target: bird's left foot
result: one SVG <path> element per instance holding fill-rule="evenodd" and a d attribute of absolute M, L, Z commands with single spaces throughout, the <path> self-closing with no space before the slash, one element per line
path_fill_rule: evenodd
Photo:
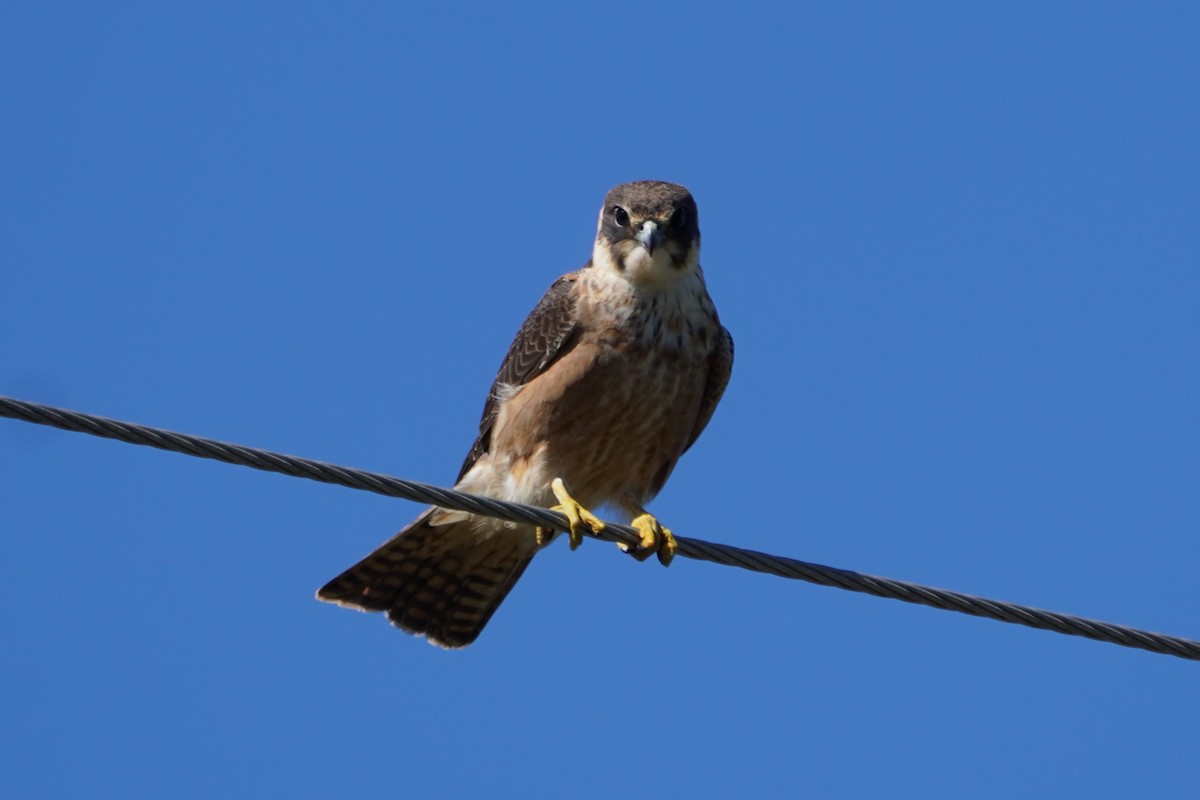
<path fill-rule="evenodd" d="M 551 489 L 560 503 L 550 509 L 566 515 L 569 523 L 568 532 L 571 551 L 577 549 L 582 542 L 585 532 L 598 533 L 606 527 L 605 523 L 585 508 L 569 494 L 561 478 L 555 478 L 551 484 Z M 553 536 L 553 530 L 539 527 L 536 532 L 538 546 L 546 546 Z"/>
<path fill-rule="evenodd" d="M 617 545 L 623 550 L 639 561 L 645 561 L 652 554 L 657 554 L 658 559 L 663 566 L 667 566 L 673 559 L 678 546 L 675 536 L 654 517 L 648 513 L 644 512 L 632 520 L 631 526 L 638 530 L 642 537 L 640 545 L 635 548 L 622 544 Z"/>

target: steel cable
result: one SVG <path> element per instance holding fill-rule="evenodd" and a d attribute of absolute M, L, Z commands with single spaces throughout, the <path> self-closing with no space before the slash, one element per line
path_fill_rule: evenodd
<path fill-rule="evenodd" d="M 0 396 L 0 416 L 33 423 L 289 475 L 463 511 L 562 530 L 566 527 L 566 517 L 551 510 L 467 494 L 459 491 L 327 463 L 106 418 Z M 677 536 L 679 556 L 961 613 L 1188 659 L 1200 661 L 1200 642 L 1128 627 L 861 573 L 690 538 Z M 629 527 L 611 524 L 594 537 L 634 545 L 640 543 L 640 535 Z"/>

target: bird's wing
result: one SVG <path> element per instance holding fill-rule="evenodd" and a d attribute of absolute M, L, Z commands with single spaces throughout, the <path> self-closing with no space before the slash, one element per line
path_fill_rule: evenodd
<path fill-rule="evenodd" d="M 721 326 L 719 333 L 717 345 L 709 359 L 707 376 L 700 407 L 694 427 L 684 452 L 691 447 L 699 437 L 709 422 L 730 380 L 734 355 L 734 347 L 732 337 L 728 330 Z"/>
<path fill-rule="evenodd" d="M 479 435 L 466 458 L 458 477 L 459 481 L 482 455 L 489 451 L 491 433 L 503 394 L 526 384 L 545 371 L 556 361 L 571 350 L 577 342 L 578 322 L 576 310 L 575 289 L 578 273 L 574 272 L 561 277 L 550 287 L 519 329 L 503 361 L 486 400 L 480 423 Z"/>

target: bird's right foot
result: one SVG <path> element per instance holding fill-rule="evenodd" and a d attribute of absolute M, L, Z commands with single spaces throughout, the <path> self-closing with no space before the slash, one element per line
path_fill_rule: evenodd
<path fill-rule="evenodd" d="M 585 533 L 598 533 L 606 528 L 605 523 L 584 507 L 569 494 L 561 478 L 555 478 L 551 484 L 551 489 L 560 503 L 550 509 L 566 515 L 569 524 L 567 530 L 571 550 L 577 549 L 582 542 Z M 538 546 L 545 546 L 553 538 L 553 530 L 539 527 L 536 532 Z"/>

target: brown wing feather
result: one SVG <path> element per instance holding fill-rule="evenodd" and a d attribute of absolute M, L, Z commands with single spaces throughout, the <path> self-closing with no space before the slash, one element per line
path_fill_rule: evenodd
<path fill-rule="evenodd" d="M 490 446 L 490 434 L 498 412 L 500 390 L 505 386 L 523 386 L 544 371 L 573 347 L 577 338 L 577 316 L 573 289 L 578 273 L 570 273 L 558 279 L 547 291 L 519 329 L 503 361 L 486 400 L 480 423 L 479 434 L 459 473 L 459 481 Z"/>
<path fill-rule="evenodd" d="M 732 337 L 728 330 L 721 326 L 717 345 L 709 359 L 705 388 L 696 422 L 684 452 L 691 447 L 699 437 L 709 422 L 730 380 L 734 355 L 734 347 Z"/>

